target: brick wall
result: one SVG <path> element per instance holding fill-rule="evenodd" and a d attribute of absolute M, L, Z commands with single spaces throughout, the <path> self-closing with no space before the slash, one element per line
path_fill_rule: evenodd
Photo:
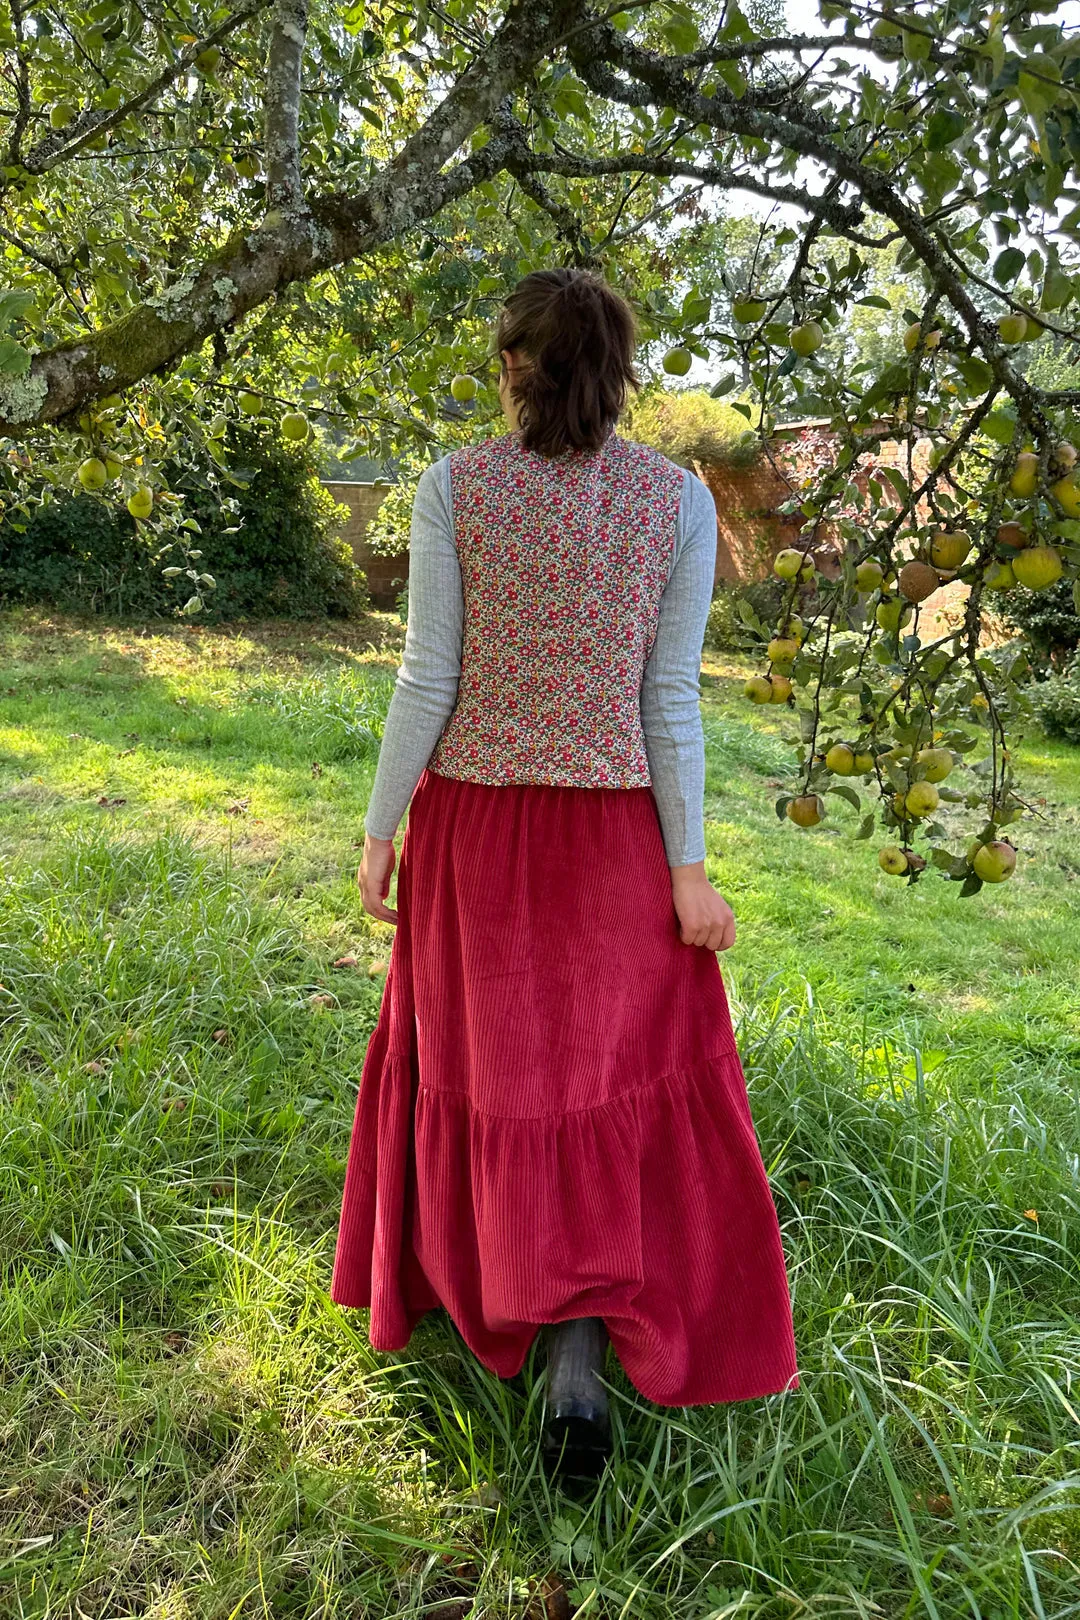
<path fill-rule="evenodd" d="M 694 468 L 712 491 L 717 506 L 718 534 L 715 580 L 744 583 L 768 577 L 774 555 L 797 538 L 801 517 L 781 517 L 776 509 L 792 495 L 792 481 L 829 459 L 832 442 L 827 423 L 813 421 L 786 425 L 777 430 L 769 455 L 760 457 L 748 467 L 700 466 Z M 325 482 L 325 487 L 350 513 L 341 530 L 365 576 L 375 606 L 390 609 L 408 574 L 408 552 L 394 558 L 374 557 L 364 542 L 364 533 L 388 490 L 388 484 Z M 961 612 L 967 588 L 953 583 L 934 595 L 923 609 L 923 621 L 952 619 Z M 907 453 L 898 442 L 884 440 L 876 457 L 880 465 L 902 466 Z M 915 451 L 915 474 L 923 476 L 928 446 L 919 443 Z M 832 535 L 825 529 L 821 539 L 827 547 Z M 857 481 L 865 488 L 866 472 Z"/>
<path fill-rule="evenodd" d="M 349 544 L 358 565 L 365 576 L 373 604 L 380 608 L 392 608 L 399 592 L 408 575 L 408 551 L 392 558 L 373 555 L 363 538 L 391 485 L 365 482 L 324 481 L 324 486 L 333 498 L 348 510 L 349 515 L 339 530 L 339 535 Z"/>

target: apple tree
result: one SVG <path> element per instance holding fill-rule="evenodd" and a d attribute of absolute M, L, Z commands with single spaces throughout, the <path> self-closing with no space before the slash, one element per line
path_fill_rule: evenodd
<path fill-rule="evenodd" d="M 767 450 L 775 423 L 794 414 L 827 418 L 836 452 L 791 498 L 799 535 L 777 564 L 789 590 L 779 624 L 760 627 L 764 657 L 749 694 L 797 711 L 801 777 L 779 813 L 810 826 L 834 795 L 860 808 L 865 837 L 884 821 L 883 869 L 915 879 L 929 859 L 969 893 L 1013 870 L 1010 830 L 1026 811 L 1012 774 L 1009 737 L 1024 709 L 1022 653 L 983 645 L 986 593 L 1040 591 L 1080 566 L 1080 485 L 1074 480 L 1077 388 L 1062 374 L 1077 339 L 1080 119 L 1080 45 L 1053 6 L 924 0 L 905 6 L 821 1 L 814 25 L 789 32 L 774 9 L 731 0 L 636 0 L 622 8 L 570 0 L 162 0 L 0 0 L 0 178 L 4 191 L 0 309 L 0 432 L 9 443 L 0 495 L 11 519 L 31 491 L 82 486 L 125 504 L 191 585 L 190 610 L 212 584 L 161 467 L 195 451 L 229 481 L 229 423 L 243 414 L 299 441 L 317 418 L 347 426 L 360 452 L 428 444 L 454 377 L 458 417 L 484 423 L 495 408 L 484 334 L 499 298 L 522 272 L 553 259 L 600 267 L 635 296 L 649 348 L 677 375 L 696 354 L 752 396 L 742 404 Z M 751 198 L 759 235 L 736 288 L 716 274 L 722 198 Z M 969 587 L 961 628 L 924 635 L 922 603 L 949 577 Z M 913 293 L 900 327 L 879 288 L 882 259 Z M 850 345 L 846 336 L 876 308 L 891 323 L 878 344 Z M 967 809 L 970 840 L 954 848 L 941 805 Z M 904 446 L 902 465 L 877 468 L 884 438 Z M 837 549 L 828 577 L 816 564 L 827 536 Z"/>

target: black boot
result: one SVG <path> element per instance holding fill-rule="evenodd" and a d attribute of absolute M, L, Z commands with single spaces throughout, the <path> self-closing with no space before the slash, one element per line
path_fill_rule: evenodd
<path fill-rule="evenodd" d="M 595 1477 L 602 1471 L 610 1449 L 610 1431 L 606 1390 L 598 1378 L 604 1369 L 608 1339 L 603 1321 L 598 1318 L 581 1318 L 558 1324 L 548 1330 L 545 1453 L 549 1465 L 572 1477 Z"/>

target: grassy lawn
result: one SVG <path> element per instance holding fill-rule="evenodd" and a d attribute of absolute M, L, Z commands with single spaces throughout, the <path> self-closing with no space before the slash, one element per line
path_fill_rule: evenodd
<path fill-rule="evenodd" d="M 650 1410 L 616 1374 L 617 1460 L 595 1494 L 568 1496 L 548 1485 L 540 1465 L 539 1361 L 506 1385 L 481 1372 L 444 1321 L 425 1322 L 405 1355 L 378 1358 L 366 1347 L 362 1317 L 326 1300 L 344 1162 L 363 1050 L 377 1014 L 391 931 L 362 915 L 352 874 L 402 627 L 387 615 L 351 627 L 105 628 L 21 612 L 0 620 L 0 1247 L 0 1616 L 244 1620 L 597 1616 L 708 1620 L 728 1615 L 1062 1620 L 1080 1613 L 1080 1219 L 1080 752 L 1033 735 L 1017 753 L 1027 788 L 1045 817 L 1022 828 L 1023 862 L 1013 883 L 963 902 L 936 874 L 912 888 L 882 875 L 848 807 L 809 835 L 778 823 L 771 806 L 789 761 L 777 718 L 742 702 L 738 665 L 712 657 L 705 672 L 710 868 L 739 916 L 739 943 L 724 961 L 751 1097 L 789 1252 L 803 1388 L 797 1395 L 725 1409 Z"/>

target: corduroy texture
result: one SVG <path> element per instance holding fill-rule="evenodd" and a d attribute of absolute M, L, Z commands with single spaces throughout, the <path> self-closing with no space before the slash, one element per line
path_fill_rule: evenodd
<path fill-rule="evenodd" d="M 371 1307 L 369 1337 L 376 1350 L 403 1349 L 424 1311 L 441 1303 L 483 1365 L 504 1378 L 518 1372 L 540 1324 L 584 1316 L 602 1317 L 625 1373 L 645 1398 L 671 1406 L 730 1401 L 773 1393 L 797 1385 L 790 1303 L 778 1223 L 756 1138 L 716 955 L 680 941 L 652 788 L 477 784 L 428 771 L 413 796 L 398 876 L 398 924 L 379 1018 L 363 1064 L 331 1291 L 338 1304 Z"/>

